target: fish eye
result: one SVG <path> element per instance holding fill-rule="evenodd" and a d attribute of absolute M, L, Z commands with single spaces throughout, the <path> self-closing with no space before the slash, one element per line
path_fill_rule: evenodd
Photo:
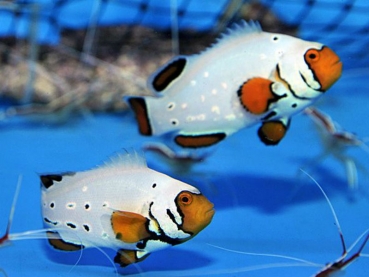
<path fill-rule="evenodd" d="M 319 52 L 315 49 L 311 49 L 307 51 L 305 55 L 306 59 L 310 61 L 317 61 L 319 58 Z"/>
<path fill-rule="evenodd" d="M 179 199 L 182 204 L 187 205 L 191 204 L 193 199 L 192 200 L 192 195 L 186 192 L 185 192 L 181 194 L 180 193 Z"/>

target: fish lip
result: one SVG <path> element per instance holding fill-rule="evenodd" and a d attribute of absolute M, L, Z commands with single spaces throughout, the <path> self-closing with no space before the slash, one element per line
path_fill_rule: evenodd
<path fill-rule="evenodd" d="M 213 216 L 215 213 L 214 205 L 212 205 L 206 212 L 205 210 L 205 214 L 211 213 Z"/>

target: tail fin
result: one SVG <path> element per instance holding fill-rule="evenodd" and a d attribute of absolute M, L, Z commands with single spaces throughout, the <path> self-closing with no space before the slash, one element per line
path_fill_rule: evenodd
<path fill-rule="evenodd" d="M 139 126 L 139 130 L 141 134 L 147 136 L 151 136 L 152 134 L 152 130 L 149 118 L 146 102 L 144 98 L 142 97 L 128 97 L 127 100 L 130 106 L 135 113 L 137 121 Z"/>

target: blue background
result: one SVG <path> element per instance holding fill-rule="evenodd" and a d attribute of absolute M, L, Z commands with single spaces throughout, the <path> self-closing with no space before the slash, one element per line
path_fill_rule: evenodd
<path fill-rule="evenodd" d="M 321 153 L 322 146 L 313 124 L 308 117 L 301 114 L 294 117 L 288 134 L 277 147 L 265 147 L 256 136 L 256 127 L 243 130 L 225 141 L 205 162 L 196 165 L 191 173 L 176 177 L 198 187 L 215 205 L 217 211 L 211 224 L 195 238 L 171 249 L 154 253 L 142 263 L 118 271 L 133 277 L 141 271 L 144 276 L 186 276 L 218 273 L 223 276 L 263 276 L 309 276 L 320 268 L 309 267 L 272 268 L 248 272 L 235 273 L 238 269 L 273 263 L 292 263 L 283 259 L 232 253 L 209 246 L 211 244 L 239 251 L 280 254 L 306 259 L 322 265 L 337 258 L 342 250 L 337 231 L 327 203 L 321 193 L 308 177 L 300 173 L 298 169 Z M 14 118 L 0 122 L 0 174 L 2 190 L 0 196 L 0 231 L 5 229 L 18 175 L 23 174 L 23 180 L 12 228 L 12 233 L 42 228 L 38 173 L 86 170 L 100 164 L 119 149 L 132 147 L 139 148 L 149 140 L 138 135 L 137 129 L 132 113 L 113 114 L 103 114 L 72 117 L 67 125 L 55 126 L 28 118 Z M 10 276 L 114 276 L 114 269 L 105 256 L 96 250 L 86 250 L 77 266 L 73 267 L 79 255 L 51 250 L 44 240 L 15 241 L 0 250 L 0 267 Z M 356 37 L 352 32 L 352 46 L 344 48 L 334 40 L 342 39 L 342 30 L 336 37 L 325 37 L 330 47 L 337 51 L 345 62 L 345 69 L 342 77 L 317 104 L 344 128 L 362 137 L 369 136 L 367 79 L 369 72 L 365 62 L 351 55 L 365 46 L 368 36 Z M 333 158 L 329 157 L 312 168 L 306 169 L 322 186 L 330 198 L 339 218 L 347 244 L 351 244 L 369 225 L 369 172 L 359 171 L 359 188 L 353 191 L 348 188 L 343 165 Z M 287 22 L 295 20 L 292 16 L 300 9 L 299 5 L 288 5 L 288 11 L 282 1 L 274 1 L 272 6 Z M 367 257 L 362 257 L 347 269 L 347 276 L 367 276 L 369 261 Z M 147 156 L 149 166 L 173 176 L 172 168 L 150 152 Z M 324 3 L 334 4 L 342 1 L 321 1 L 320 12 L 315 11 L 304 22 L 311 20 L 329 22 L 330 14 L 325 13 Z M 363 167 L 367 168 L 369 155 L 361 149 L 353 148 L 348 151 Z M 324 33 L 313 32 L 308 23 L 303 27 L 301 36 L 324 36 Z M 359 10 L 364 10 L 363 1 L 354 1 Z M 360 25 L 359 16 L 348 25 Z M 109 250 L 109 256 L 114 257 L 115 253 Z M 75 1 L 76 5 L 85 1 Z M 368 247 L 363 251 L 369 253 Z"/>

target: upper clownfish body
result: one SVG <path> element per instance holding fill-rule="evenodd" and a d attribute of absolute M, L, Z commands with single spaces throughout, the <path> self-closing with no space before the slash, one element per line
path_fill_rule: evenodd
<path fill-rule="evenodd" d="M 141 135 L 157 135 L 170 134 L 168 144 L 184 149 L 194 149 L 212 146 L 238 130 L 261 122 L 258 136 L 267 145 L 277 144 L 283 137 L 288 128 L 290 119 L 292 115 L 310 105 L 340 78 L 342 65 L 338 56 L 329 48 L 319 43 L 306 41 L 286 35 L 263 32 L 258 24 L 243 22 L 239 25 L 235 25 L 212 47 L 197 55 L 176 57 L 158 70 L 149 80 L 149 86 L 158 97 L 129 97 L 128 102 L 136 114 Z"/>
<path fill-rule="evenodd" d="M 194 187 L 147 168 L 144 158 L 135 153 L 121 155 L 102 167 L 87 171 L 74 173 L 46 175 L 41 175 L 42 191 L 42 208 L 44 223 L 50 228 L 49 235 L 50 244 L 58 249 L 68 251 L 78 250 L 85 247 L 108 247 L 117 250 L 116 262 L 123 266 L 143 260 L 152 252 L 173 245 L 179 244 L 193 237 L 209 224 L 214 214 L 213 204 Z"/>

